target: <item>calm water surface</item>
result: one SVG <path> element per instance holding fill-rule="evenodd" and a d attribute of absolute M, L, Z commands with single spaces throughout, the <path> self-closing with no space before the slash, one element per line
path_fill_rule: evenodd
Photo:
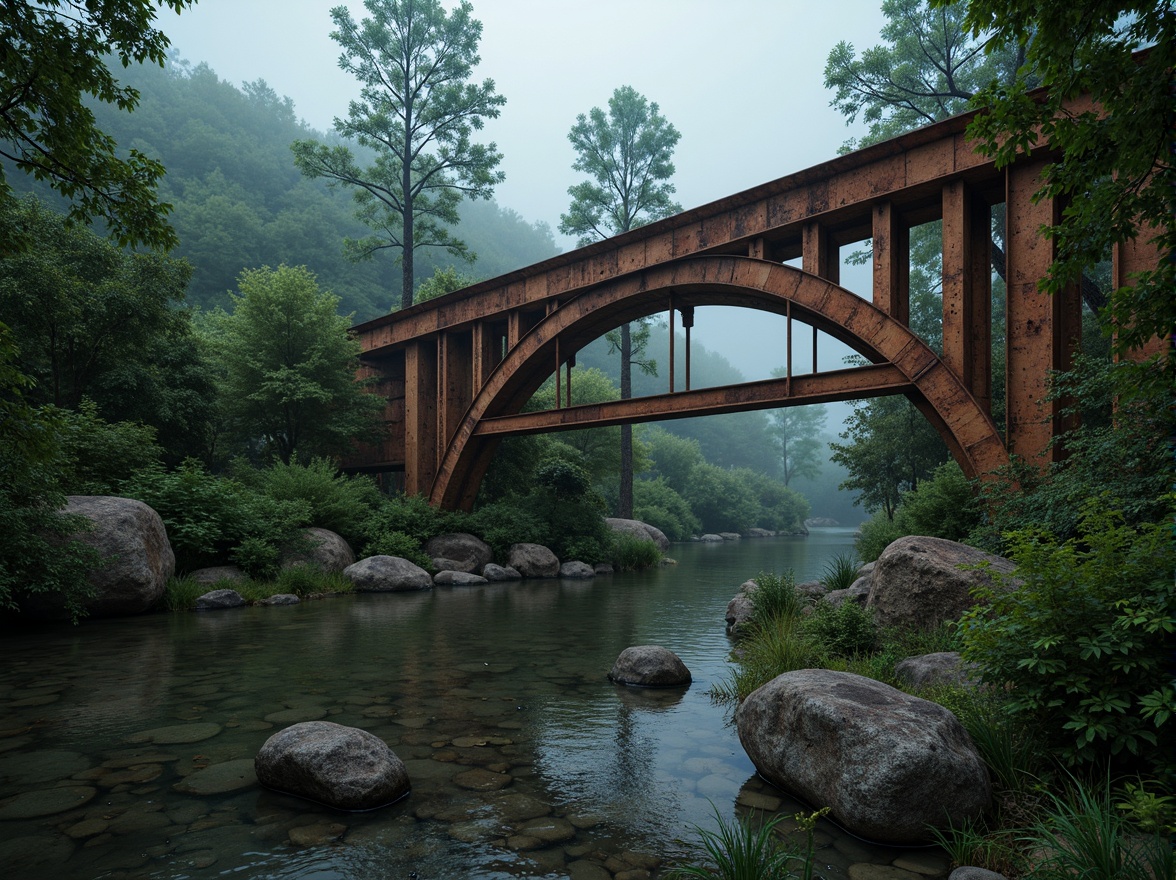
<path fill-rule="evenodd" d="M 817 577 L 829 556 L 851 549 L 850 529 L 822 529 L 808 537 L 673 546 L 677 566 L 586 581 L 538 581 L 382 595 L 360 595 L 279 607 L 108 620 L 2 637 L 0 641 L 0 875 L 9 880 L 52 878 L 448 878 L 569 877 L 579 880 L 654 877 L 695 839 L 693 825 L 715 828 L 715 812 L 727 819 L 754 810 L 793 813 L 801 806 L 757 779 L 723 708 L 710 700 L 707 689 L 727 675 L 724 611 L 741 582 L 761 571 L 795 570 L 798 581 Z M 293 723 L 319 718 L 364 728 L 383 738 L 406 763 L 414 789 L 408 799 L 371 813 L 340 813 L 260 788 L 252 775 L 252 758 L 271 733 Z M 619 651 L 636 644 L 659 644 L 675 650 L 694 674 L 690 688 L 651 692 L 614 686 L 605 678 Z M 868 846 L 822 823 L 819 874 L 833 880 L 860 863 L 911 865 L 927 855 Z"/>

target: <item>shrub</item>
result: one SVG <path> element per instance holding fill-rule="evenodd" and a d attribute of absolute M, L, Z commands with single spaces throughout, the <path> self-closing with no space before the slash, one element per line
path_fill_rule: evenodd
<path fill-rule="evenodd" d="M 747 482 L 734 472 L 704 462 L 695 465 L 691 471 L 690 481 L 684 489 L 684 495 L 705 530 L 743 532 L 754 525 L 759 506 L 757 497 Z"/>
<path fill-rule="evenodd" d="M 340 473 L 332 460 L 324 458 L 313 458 L 305 465 L 295 458 L 289 465 L 279 461 L 260 471 L 251 469 L 233 472 L 239 480 L 262 494 L 279 501 L 301 502 L 308 508 L 310 524 L 338 533 L 354 546 L 362 541 L 365 521 L 380 507 L 382 499 L 374 483 L 367 476 L 347 476 Z"/>
<path fill-rule="evenodd" d="M 911 533 L 905 526 L 901 507 L 893 520 L 887 518 L 884 512 L 880 510 L 874 513 L 872 517 L 861 525 L 855 544 L 857 555 L 866 563 L 876 560 L 890 543 Z"/>
<path fill-rule="evenodd" d="M 161 463 L 162 450 L 156 441 L 156 429 L 136 422 L 107 422 L 98 415 L 96 404 L 89 400 L 84 400 L 77 411 L 59 410 L 62 426 L 60 436 L 65 465 L 62 481 L 67 494 L 92 494 L 96 495 L 119 494 L 124 483 L 140 470 Z"/>
<path fill-rule="evenodd" d="M 682 541 L 699 532 L 701 525 L 686 500 L 667 483 L 664 478 L 659 477 L 654 480 L 639 480 L 634 482 L 634 518 L 659 528 L 671 541 Z"/>
<path fill-rule="evenodd" d="M 800 594 L 796 591 L 793 571 L 786 571 L 783 575 L 762 572 L 754 578 L 757 588 L 750 593 L 753 610 L 753 620 L 756 624 L 765 625 L 774 620 L 797 616 L 804 601 Z"/>
<path fill-rule="evenodd" d="M 506 562 L 511 544 L 518 542 L 542 543 L 544 536 L 543 522 L 534 513 L 521 503 L 502 501 L 479 508 L 470 517 L 467 524 L 469 531 L 478 536 L 490 546 L 495 560 Z"/>
<path fill-rule="evenodd" d="M 819 663 L 818 651 L 801 626 L 799 616 L 786 615 L 756 625 L 740 638 L 736 661 L 726 681 L 712 687 L 711 694 L 715 699 L 726 702 L 742 702 L 750 693 L 784 672 L 813 667 Z"/>
<path fill-rule="evenodd" d="M 820 651 L 830 657 L 848 657 L 872 652 L 878 646 L 878 633 L 872 610 L 852 601 L 845 601 L 836 606 L 828 602 L 821 601 L 814 604 L 812 613 L 803 619 L 803 629 L 819 647 Z"/>
<path fill-rule="evenodd" d="M 917 490 L 903 493 L 900 504 L 901 524 L 908 534 L 932 536 L 959 542 L 965 540 L 973 529 L 981 524 L 982 510 L 974 489 L 955 461 L 948 461 L 935 469 L 931 479 L 920 483 Z"/>
<path fill-rule="evenodd" d="M 851 554 L 835 554 L 824 566 L 820 582 L 829 591 L 845 589 L 851 586 L 857 579 L 860 566 L 855 556 Z"/>
<path fill-rule="evenodd" d="M 426 499 L 421 496 L 403 496 L 388 499 L 368 518 L 363 527 L 363 536 L 370 541 L 382 534 L 396 532 L 411 536 L 422 545 L 432 537 L 446 532 L 447 518 L 445 513 L 429 505 Z"/>
<path fill-rule="evenodd" d="M 363 557 L 382 555 L 397 557 L 405 559 L 427 570 L 432 570 L 433 566 L 432 560 L 424 551 L 419 540 L 402 532 L 390 531 L 378 534 L 364 545 Z"/>
<path fill-rule="evenodd" d="M 1098 765 L 1107 760 L 1125 770 L 1144 769 L 1160 773 L 1176 771 L 1176 687 L 1171 676 L 1171 639 L 1176 630 L 1176 591 L 1171 574 L 1176 567 L 1176 551 L 1167 522 L 1130 528 L 1105 496 L 1087 503 L 1080 516 L 1077 536 L 1061 543 L 1052 535 L 1029 529 L 1009 534 L 1010 556 L 1017 565 L 1015 589 L 1008 577 L 996 577 L 993 584 L 974 590 L 979 606 L 960 620 L 964 659 L 980 664 L 985 681 L 1011 687 L 1009 710 L 1027 722 L 1041 724 L 1050 747 L 1069 765 Z"/>
<path fill-rule="evenodd" d="M 615 568 L 622 571 L 637 570 L 653 567 L 661 562 L 662 554 L 656 543 L 651 540 L 624 533 L 615 534 L 611 559 Z"/>

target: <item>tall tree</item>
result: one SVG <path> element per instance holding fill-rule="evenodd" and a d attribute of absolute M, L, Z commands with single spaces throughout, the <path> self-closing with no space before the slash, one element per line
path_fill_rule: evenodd
<path fill-rule="evenodd" d="M 630 86 L 617 87 L 609 101 L 607 115 L 599 106 L 578 117 L 568 136 L 577 154 L 572 169 L 589 174 L 589 179 L 568 188 L 572 199 L 568 213 L 561 215 L 559 229 L 565 234 L 578 235 L 581 247 L 680 211 L 682 207 L 671 199 L 676 189 L 669 181 L 675 171 L 671 158 L 681 134 L 661 115 L 658 103 L 651 103 Z M 632 398 L 632 364 L 650 372 L 657 370 L 654 361 L 640 358 L 649 336 L 648 324 L 641 322 L 636 332 L 626 323 L 610 341 L 621 355 L 620 399 Z M 621 467 L 618 515 L 627 519 L 632 516 L 633 453 L 631 425 L 621 426 Z"/>
<path fill-rule="evenodd" d="M 806 406 L 781 408 L 770 413 L 770 432 L 780 453 L 780 472 L 784 486 L 789 486 L 794 479 L 800 478 L 815 479 L 820 472 L 825 442 L 821 436 L 827 417 L 825 405 Z M 783 371 L 774 369 L 773 376 L 779 377 Z"/>
<path fill-rule="evenodd" d="M 163 165 L 133 148 L 120 157 L 115 140 L 96 126 L 88 98 L 132 111 L 140 98 L 136 89 L 120 84 L 107 65 L 112 55 L 124 66 L 147 61 L 163 65 L 169 40 L 153 26 L 157 8 L 165 5 L 178 12 L 192 5 L 193 0 L 109 0 L 99 3 L 76 0 L 7 0 L 0 8 L 0 156 L 73 200 L 69 216 L 80 223 L 101 217 L 120 244 L 139 244 L 170 249 L 178 240 L 165 219 L 170 206 L 159 201 L 154 188 L 163 174 Z M 0 253 L 27 243 L 18 228 L 0 228 Z M 0 205 L 11 199 L 11 189 L 0 166 Z"/>
<path fill-rule="evenodd" d="M 296 164 L 303 174 L 355 188 L 356 213 L 375 233 L 360 240 L 346 240 L 346 248 L 353 258 L 365 258 L 384 248 L 399 249 L 402 268 L 401 308 L 412 306 L 414 288 L 414 253 L 417 248 L 438 247 L 471 261 L 476 256 L 446 228 L 459 222 L 458 206 L 463 197 L 488 199 L 505 175 L 496 169 L 502 157 L 494 144 L 473 143 L 472 134 L 489 118 L 497 118 L 506 99 L 496 93 L 492 78 L 477 84 L 470 81 L 472 70 L 481 61 L 477 51 L 483 25 L 471 16 L 472 4 L 462 0 L 448 14 L 438 0 L 364 0 L 370 16 L 357 25 L 344 5 L 330 10 L 336 29 L 330 35 L 344 49 L 338 64 L 362 82 L 360 100 L 350 102 L 347 120 L 333 120 L 339 134 L 376 153 L 374 161 L 364 168 L 347 145 L 330 146 L 306 139 L 291 144 Z"/>
<path fill-rule="evenodd" d="M 303 267 L 282 267 L 242 271 L 239 283 L 240 295 L 234 295 L 232 314 L 218 309 L 207 316 L 211 346 L 224 366 L 222 405 L 230 423 L 247 448 L 257 447 L 289 464 L 296 454 L 337 456 L 349 450 L 354 439 L 369 439 L 382 399 L 365 392 L 355 378 L 359 345 L 349 334 L 350 317 L 337 314 L 338 298 L 329 292 L 320 290 L 313 275 Z"/>

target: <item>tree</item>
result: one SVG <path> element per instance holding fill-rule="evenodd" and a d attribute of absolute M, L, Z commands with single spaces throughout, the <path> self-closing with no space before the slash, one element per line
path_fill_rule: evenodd
<path fill-rule="evenodd" d="M 989 84 L 975 99 L 984 110 L 969 125 L 969 133 L 1001 167 L 1023 154 L 1047 148 L 1054 157 L 1046 167 L 1041 195 L 1066 199 L 1060 221 L 1044 231 L 1054 241 L 1058 255 L 1042 288 L 1052 293 L 1079 279 L 1088 267 L 1107 257 L 1112 246 L 1141 238 L 1156 246 L 1157 267 L 1132 279 L 1132 286 L 1115 289 L 1110 298 L 1116 350 L 1124 356 L 1157 338 L 1167 339 L 1176 326 L 1176 267 L 1171 258 L 1176 242 L 1176 226 L 1171 221 L 1176 168 L 1171 151 L 1172 115 L 1171 73 L 1176 64 L 1176 18 L 1172 2 L 1109 3 L 1102 0 L 1039 3 L 1026 0 L 973 0 L 967 4 L 964 22 L 975 35 L 986 35 L 994 52 L 1011 45 L 1025 51 L 1026 64 L 1012 81 Z M 1176 353 L 1169 342 L 1123 390 L 1143 387 L 1167 400 L 1176 374 Z M 1066 103 L 1087 94 L 1094 106 L 1085 110 L 1069 110 Z M 1038 83 L 1047 89 L 1043 94 L 1029 94 Z M 936 6 L 948 6 L 947 0 L 932 0 Z"/>
<path fill-rule="evenodd" d="M 418 286 L 415 296 L 415 302 L 425 302 L 469 286 L 477 281 L 474 277 L 459 273 L 454 266 L 448 266 L 444 268 L 436 268 L 432 277 L 424 281 Z"/>
<path fill-rule="evenodd" d="M 927 421 L 909 401 L 900 396 L 875 398 L 857 406 L 839 437 L 852 442 L 845 444 L 831 443 L 831 459 L 845 466 L 850 475 L 838 488 L 861 491 L 858 501 L 869 511 L 881 510 L 892 520 L 904 491 L 914 491 L 947 457 L 946 447 Z"/>
<path fill-rule="evenodd" d="M 113 54 L 125 68 L 132 62 L 163 65 L 169 40 L 153 26 L 157 7 L 166 5 L 178 13 L 192 5 L 193 0 L 111 0 L 101 3 L 72 0 L 11 0 L 0 8 L 0 105 L 0 155 L 73 201 L 69 217 L 82 224 L 101 217 L 120 244 L 138 244 L 167 249 L 177 244 L 177 237 L 164 218 L 171 207 L 159 201 L 153 189 L 165 171 L 159 162 L 132 148 L 121 158 L 114 139 L 96 126 L 87 98 L 131 111 L 138 105 L 139 92 L 118 82 L 107 65 Z M 0 226 L 0 254 L 28 244 L 17 227 Z M 0 166 L 0 207 L 13 196 Z"/>
<path fill-rule="evenodd" d="M 355 439 L 369 439 L 382 399 L 365 392 L 355 378 L 359 345 L 349 334 L 350 318 L 337 314 L 338 297 L 319 289 L 314 276 L 304 267 L 281 267 L 242 271 L 239 282 L 240 295 L 231 296 L 234 308 L 231 314 L 218 309 L 208 315 L 207 326 L 212 346 L 224 368 L 221 401 L 226 417 L 247 448 L 259 448 L 288 465 L 295 456 L 336 455 L 347 451 Z"/>
<path fill-rule="evenodd" d="M 561 215 L 559 229 L 565 234 L 578 235 L 580 246 L 615 235 L 680 211 L 682 207 L 670 199 L 676 188 L 668 181 L 675 171 L 671 158 L 681 134 L 660 113 L 658 103 L 651 103 L 630 86 L 617 87 L 608 102 L 608 114 L 596 106 L 586 116 L 580 113 L 568 136 L 577 154 L 572 169 L 587 173 L 591 178 L 568 188 L 572 199 L 568 213 Z M 649 328 L 644 322 L 635 333 L 628 322 L 620 327 L 614 346 L 621 356 L 621 400 L 632 398 L 632 364 L 636 362 L 645 371 L 656 371 L 655 362 L 641 359 L 641 352 L 648 342 Z M 619 517 L 632 517 L 632 426 L 622 425 Z"/>
<path fill-rule="evenodd" d="M 474 144 L 470 135 L 483 127 L 485 119 L 498 117 L 505 98 L 495 93 L 495 82 L 487 77 L 480 85 L 470 82 L 471 71 L 481 61 L 477 51 L 483 25 L 471 16 L 472 4 L 461 0 L 448 15 L 438 0 L 364 0 L 371 17 L 357 25 L 346 7 L 338 6 L 330 12 L 336 28 L 330 36 L 344 48 L 338 64 L 362 82 L 360 100 L 350 102 L 347 120 L 335 119 L 337 133 L 376 153 L 373 163 L 363 168 L 348 145 L 327 146 L 308 139 L 293 142 L 294 162 L 304 175 L 355 188 L 356 215 L 376 232 L 363 239 L 345 242 L 351 256 L 363 259 L 386 247 L 399 250 L 402 269 L 401 308 L 412 306 L 414 287 L 414 253 L 417 248 L 438 247 L 471 261 L 476 256 L 446 228 L 459 220 L 457 208 L 463 197 L 488 198 L 505 175 L 496 169 L 502 157 L 494 144 Z"/>
<path fill-rule="evenodd" d="M 815 479 L 819 473 L 825 444 L 820 435 L 825 425 L 827 414 L 824 405 L 788 407 L 772 411 L 769 416 L 771 433 L 780 451 L 780 469 L 784 485 L 788 486 L 796 477 Z M 778 378 L 785 374 L 785 370 L 777 369 L 771 374 Z"/>

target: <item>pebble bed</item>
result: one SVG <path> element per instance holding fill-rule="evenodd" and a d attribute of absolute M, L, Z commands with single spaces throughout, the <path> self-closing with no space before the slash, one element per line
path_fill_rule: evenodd
<path fill-rule="evenodd" d="M 756 777 L 723 713 L 706 695 L 707 680 L 721 676 L 727 644 L 709 632 L 679 651 L 696 676 L 690 690 L 647 691 L 615 686 L 603 678 L 624 635 L 590 639 L 584 650 L 568 651 L 572 629 L 636 606 L 625 594 L 634 585 L 621 579 L 595 584 L 494 585 L 417 595 L 359 596 L 276 607 L 110 621 L 7 637 L 0 646 L 0 860 L 5 878 L 208 878 L 226 875 L 275 878 L 460 878 L 556 877 L 577 880 L 652 880 L 698 842 L 692 826 L 714 827 L 714 817 L 791 815 L 804 808 Z M 360 727 L 384 739 L 407 765 L 413 792 L 395 805 L 367 813 L 342 813 L 259 787 L 251 759 L 269 734 L 292 723 L 319 719 Z M 817 876 L 832 880 L 939 880 L 948 874 L 947 858 L 938 850 L 899 850 L 865 844 L 824 821 L 818 827 Z M 573 623 L 543 626 L 537 606 Z"/>

